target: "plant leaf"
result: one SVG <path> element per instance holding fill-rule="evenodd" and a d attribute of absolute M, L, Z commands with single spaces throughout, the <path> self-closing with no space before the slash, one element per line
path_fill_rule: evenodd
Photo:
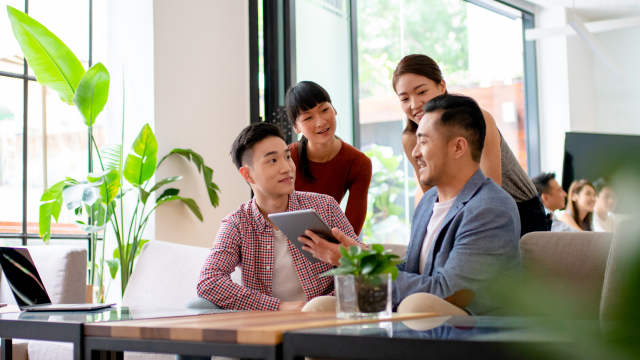
<path fill-rule="evenodd" d="M 189 208 L 194 214 L 202 223 L 203 219 L 203 218 L 199 208 L 197 204 L 193 199 L 189 198 L 185 198 L 178 196 L 170 195 L 172 196 L 167 196 L 163 198 L 158 201 L 156 207 L 166 202 L 179 200 L 189 207 Z"/>
<path fill-rule="evenodd" d="M 77 87 L 73 102 L 82 115 L 84 119 L 85 124 L 90 127 L 95 123 L 95 120 L 104 108 L 108 98 L 110 79 L 109 73 L 106 68 L 102 63 L 96 63 L 85 73 Z"/>
<path fill-rule="evenodd" d="M 390 266 L 382 272 L 385 273 L 390 273 L 392 276 L 392 280 L 396 280 L 396 279 L 398 275 L 398 269 L 396 266 L 392 265 L 393 266 Z"/>
<path fill-rule="evenodd" d="M 219 197 L 218 193 L 220 190 L 216 183 L 212 183 L 213 169 L 205 165 L 203 158 L 197 153 L 190 149 L 185 149 L 175 148 L 167 155 L 161 159 L 157 166 L 159 167 L 164 160 L 172 154 L 177 154 L 182 156 L 188 160 L 193 162 L 197 168 L 203 175 L 204 180 L 210 200 L 212 206 L 216 208 L 219 204 Z"/>
<path fill-rule="evenodd" d="M 64 180 L 55 184 L 44 192 L 41 198 L 41 204 L 39 208 L 39 234 L 42 238 L 44 242 L 50 239 L 51 216 L 57 223 L 63 202 L 63 197 L 62 193 L 64 188 L 69 182 L 68 180 Z"/>
<path fill-rule="evenodd" d="M 343 255 L 341 256 L 351 259 L 351 256 L 349 252 L 346 247 L 342 246 L 339 248 L 339 252 Z"/>
<path fill-rule="evenodd" d="M 99 187 L 100 195 L 102 203 L 107 204 L 111 203 L 116 197 L 118 195 L 121 184 L 120 183 L 120 177 L 118 171 L 114 170 L 110 170 L 108 171 L 88 174 L 87 179 L 96 186 L 97 184 Z M 98 185 L 101 180 L 102 184 Z"/>
<path fill-rule="evenodd" d="M 103 147 L 101 151 L 101 156 L 103 161 L 103 165 L 105 170 L 115 170 L 119 172 L 121 171 L 121 165 L 122 145 L 118 144 L 111 144 Z"/>
<path fill-rule="evenodd" d="M 156 167 L 158 146 L 157 141 L 149 125 L 147 123 L 142 129 L 132 145 L 132 153 L 127 156 L 124 169 L 124 176 L 127 181 L 134 185 L 141 185 L 152 177 L 155 172 Z"/>
<path fill-rule="evenodd" d="M 166 178 L 155 184 L 149 191 L 149 193 L 153 192 L 157 190 L 161 187 L 165 185 L 182 179 L 184 177 L 180 176 L 174 176 L 176 177 L 172 177 Z"/>
<path fill-rule="evenodd" d="M 360 254 L 361 250 L 362 249 L 358 246 L 353 246 L 349 247 L 349 252 L 353 258 Z"/>
<path fill-rule="evenodd" d="M 143 245 L 150 241 L 151 240 L 146 239 L 142 239 L 140 240 L 139 240 L 138 244 L 134 257 L 134 259 L 138 257 L 140 255 Z"/>
<path fill-rule="evenodd" d="M 145 190 L 142 186 L 136 186 L 136 187 L 138 190 L 139 194 L 139 198 L 142 203 L 145 204 L 150 194 L 150 193 Z"/>
<path fill-rule="evenodd" d="M 361 274 L 366 275 L 372 272 L 378 264 L 378 259 L 377 261 L 376 255 L 369 255 L 362 258 L 361 263 Z"/>
<path fill-rule="evenodd" d="M 71 105 L 77 88 L 85 72 L 83 66 L 75 55 L 60 39 L 41 24 L 23 12 L 7 5 L 7 10 L 14 35 L 20 46 L 39 83 L 52 89 L 60 95 L 61 100 Z"/>
<path fill-rule="evenodd" d="M 341 266 L 344 265 L 346 266 L 347 265 L 353 266 L 354 264 L 351 258 L 344 256 L 342 256 L 339 260 L 339 262 Z"/>
<path fill-rule="evenodd" d="M 156 199 L 156 203 L 157 203 L 162 199 L 168 196 L 175 196 L 179 194 L 179 189 L 172 188 L 168 188 Z"/>
<path fill-rule="evenodd" d="M 80 228 L 82 230 L 88 233 L 95 233 L 103 230 L 108 226 L 106 225 L 98 226 L 88 225 L 81 221 L 76 220 L 75 222 L 76 226 Z"/>
<path fill-rule="evenodd" d="M 351 266 L 340 266 L 342 267 L 335 268 L 328 271 L 320 275 L 320 277 L 330 276 L 341 275 L 345 275 L 352 274 L 356 269 L 355 267 Z"/>
<path fill-rule="evenodd" d="M 111 260 L 106 260 L 106 262 L 109 268 L 112 280 L 115 280 L 119 267 L 119 261 L 116 259 L 109 259 Z"/>

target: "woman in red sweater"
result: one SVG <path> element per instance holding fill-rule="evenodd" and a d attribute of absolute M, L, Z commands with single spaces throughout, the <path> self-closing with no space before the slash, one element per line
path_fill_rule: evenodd
<path fill-rule="evenodd" d="M 366 217 L 368 189 L 372 178 L 372 167 L 371 160 L 359 150 L 335 136 L 337 124 L 336 119 L 337 112 L 333 106 L 329 94 L 319 85 L 310 81 L 303 81 L 288 89 L 285 99 L 286 112 L 297 134 L 302 134 L 301 140 L 289 145 L 293 161 L 296 165 L 296 171 L 295 190 L 325 194 L 334 197 L 339 204 L 348 190 L 349 195 L 345 214 L 356 232 L 360 234 Z"/>

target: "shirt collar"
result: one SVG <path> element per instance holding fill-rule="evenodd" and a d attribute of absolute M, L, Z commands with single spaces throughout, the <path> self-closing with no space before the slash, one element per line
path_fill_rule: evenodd
<path fill-rule="evenodd" d="M 257 205 L 255 195 L 251 203 L 251 207 L 254 219 L 257 225 L 258 229 L 262 229 L 266 231 L 272 230 L 272 228 L 268 222 L 264 218 Z M 299 210 L 300 204 L 299 206 L 298 196 L 295 191 L 289 195 L 287 212 Z"/>

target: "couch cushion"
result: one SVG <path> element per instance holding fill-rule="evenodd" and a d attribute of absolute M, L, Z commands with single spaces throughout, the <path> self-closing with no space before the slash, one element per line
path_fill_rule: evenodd
<path fill-rule="evenodd" d="M 87 271 L 87 249 L 65 246 L 45 245 L 47 246 L 33 246 L 27 247 L 50 298 L 52 303 L 56 304 L 77 303 L 84 303 L 85 299 Z M 17 304 L 12 292 L 3 273 L 0 279 L 0 302 L 11 304 Z"/>
<path fill-rule="evenodd" d="M 580 299 L 575 307 L 577 316 L 583 318 L 598 319 L 600 300 L 602 292 L 605 270 L 613 233 L 585 232 L 534 232 L 525 235 L 520 241 L 523 267 L 526 274 L 534 276 L 544 276 L 554 282 L 562 283 L 563 294 L 557 294 L 562 297 L 571 297 L 571 299 Z"/>
<path fill-rule="evenodd" d="M 640 242 L 637 241 L 640 234 L 640 224 L 637 219 L 629 219 L 624 221 L 618 226 L 613 239 L 612 245 L 607 264 L 600 306 L 600 320 L 604 321 L 623 320 L 615 311 L 618 305 L 619 295 L 622 292 L 624 283 L 627 281 L 626 276 L 631 273 L 634 265 L 635 257 L 639 252 Z"/>
<path fill-rule="evenodd" d="M 144 245 L 136 264 L 123 298 L 122 305 L 132 307 L 177 308 L 183 308 L 188 301 L 197 296 L 197 283 L 201 268 L 211 249 L 153 240 Z M 231 276 L 232 280 L 239 283 L 241 276 L 238 268 Z"/>

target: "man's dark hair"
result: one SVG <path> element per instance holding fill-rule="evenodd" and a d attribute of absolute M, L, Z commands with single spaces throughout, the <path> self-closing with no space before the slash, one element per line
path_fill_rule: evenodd
<path fill-rule="evenodd" d="M 251 160 L 252 154 L 251 150 L 255 144 L 269 137 L 277 137 L 285 141 L 285 137 L 280 128 L 274 124 L 261 122 L 249 125 L 242 130 L 233 143 L 231 148 L 230 155 L 235 166 L 239 169 L 242 167 L 243 163 L 246 164 L 252 165 Z"/>
<path fill-rule="evenodd" d="M 424 105 L 423 112 L 428 113 L 442 111 L 440 119 L 440 125 L 446 129 L 448 133 L 448 140 L 452 139 L 455 135 L 464 137 L 468 143 L 473 161 L 479 163 L 482 155 L 486 133 L 486 126 L 483 113 L 476 101 L 469 97 L 451 94 L 443 94 L 434 98 Z"/>
<path fill-rule="evenodd" d="M 556 178 L 556 174 L 553 172 L 549 172 L 551 173 L 543 173 L 531 179 L 537 191 L 540 196 L 544 193 L 548 193 L 550 187 L 549 183 L 551 180 Z"/>

